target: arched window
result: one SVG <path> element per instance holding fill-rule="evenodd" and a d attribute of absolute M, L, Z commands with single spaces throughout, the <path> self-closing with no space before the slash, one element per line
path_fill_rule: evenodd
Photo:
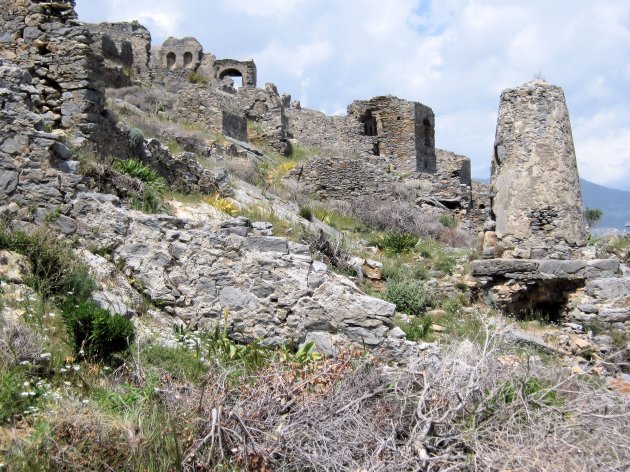
<path fill-rule="evenodd" d="M 193 67 L 193 54 L 190 52 L 186 52 L 183 57 L 184 62 L 184 66 L 185 68 L 189 68 Z"/>
<path fill-rule="evenodd" d="M 172 70 L 173 69 L 176 67 L 176 57 L 175 53 L 171 52 L 167 54 L 167 68 Z"/>

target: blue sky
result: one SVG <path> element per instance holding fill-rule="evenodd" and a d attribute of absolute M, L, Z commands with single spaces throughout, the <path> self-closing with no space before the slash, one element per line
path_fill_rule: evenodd
<path fill-rule="evenodd" d="M 304 105 L 331 114 L 345 113 L 346 106 L 354 100 L 389 94 L 431 105 L 436 115 L 436 146 L 471 157 L 474 177 L 488 176 L 500 91 L 542 75 L 548 81 L 564 88 L 571 116 L 575 144 L 581 177 L 603 185 L 630 190 L 630 3 L 626 0 L 491 0 L 207 0 L 76 0 L 80 19 L 91 22 L 137 19 L 151 30 L 154 43 L 159 44 L 169 36 L 195 36 L 207 51 L 223 58 L 255 58 L 260 86 L 273 81 L 281 93 L 289 93 Z"/>

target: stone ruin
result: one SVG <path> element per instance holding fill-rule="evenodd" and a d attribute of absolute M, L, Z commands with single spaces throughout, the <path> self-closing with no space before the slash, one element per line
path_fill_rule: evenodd
<path fill-rule="evenodd" d="M 505 90 L 501 96 L 492 164 L 492 175 L 490 185 L 492 196 L 492 217 L 484 241 L 484 257 L 504 256 L 517 258 L 533 258 L 570 259 L 575 250 L 584 246 L 587 239 L 577 165 L 568 112 L 563 92 L 559 87 L 539 81 L 527 83 L 521 87 Z"/>
<path fill-rule="evenodd" d="M 381 96 L 367 100 L 355 101 L 348 106 L 346 116 L 330 116 L 292 104 L 285 111 L 288 121 L 287 135 L 292 142 L 317 148 L 325 155 L 298 168 L 292 175 L 299 179 L 303 192 L 313 191 L 321 199 L 336 199 L 343 194 L 355 196 L 370 196 L 380 198 L 408 199 L 410 192 L 418 204 L 437 207 L 443 211 L 453 211 L 472 224 L 472 183 L 470 171 L 470 160 L 466 157 L 435 148 L 435 117 L 431 108 L 425 105 L 391 96 Z"/>
<path fill-rule="evenodd" d="M 197 124 L 239 141 L 247 141 L 247 119 L 260 124 L 265 141 L 281 154 L 289 154 L 293 144 L 317 148 L 325 154 L 299 170 L 299 184 L 306 192 L 311 190 L 321 198 L 337 198 L 341 195 L 376 195 L 380 198 L 409 198 L 409 191 L 403 189 L 402 181 L 411 182 L 412 193 L 420 205 L 436 206 L 443 211 L 456 211 L 470 224 L 478 222 L 472 216 L 472 186 L 469 158 L 435 149 L 435 115 L 429 106 L 391 96 L 383 96 L 353 102 L 347 107 L 347 116 L 327 116 L 320 112 L 303 108 L 288 95 L 280 95 L 274 84 L 266 84 L 264 90 L 256 87 L 257 74 L 255 62 L 218 59 L 213 55 L 204 53 L 202 45 L 194 38 L 169 38 L 159 47 L 151 48 L 151 36 L 145 28 L 135 23 L 106 23 L 86 25 L 96 39 L 92 45 L 95 54 L 103 58 L 101 78 L 105 86 L 117 88 L 140 82 L 148 85 L 158 83 L 173 75 L 185 79 L 193 72 L 198 72 L 207 82 L 181 90 L 172 112 L 178 119 Z M 243 87 L 236 89 L 232 86 L 232 79 L 242 77 Z M 379 182 L 379 186 L 371 185 L 367 182 Z"/>
<path fill-rule="evenodd" d="M 621 286 L 630 287 L 629 280 L 616 278 L 620 273 L 620 262 L 615 259 L 598 260 L 587 246 L 577 165 L 568 111 L 562 90 L 541 80 L 502 92 L 500 103 L 490 185 L 490 210 L 482 234 L 484 259 L 472 262 L 472 274 L 478 278 L 480 286 L 489 301 L 504 311 L 518 315 L 530 315 L 538 310 L 554 321 L 566 317 L 582 321 L 595 319 L 617 323 L 630 322 L 629 293 L 622 294 Z M 613 294 L 607 298 L 601 294 Z"/>
<path fill-rule="evenodd" d="M 218 59 L 212 54 L 204 53 L 203 47 L 199 41 L 192 37 L 178 38 L 168 37 L 160 47 L 152 47 L 150 31 L 136 22 L 120 22 L 113 23 L 85 24 L 94 38 L 93 49 L 105 59 L 104 83 L 110 87 L 120 87 L 130 85 L 136 82 L 150 83 L 167 74 L 181 74 L 185 76 L 197 71 L 210 86 L 215 86 L 229 79 L 231 88 L 234 79 L 240 78 L 244 87 L 257 87 L 257 69 L 253 60 L 240 61 L 232 59 Z"/>

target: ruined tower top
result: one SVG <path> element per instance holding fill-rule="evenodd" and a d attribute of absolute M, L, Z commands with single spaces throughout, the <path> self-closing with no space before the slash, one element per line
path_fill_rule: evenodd
<path fill-rule="evenodd" d="M 583 246 L 586 241 L 586 231 L 584 222 L 579 178 L 569 116 L 564 94 L 561 88 L 542 81 L 534 81 L 512 89 L 505 90 L 501 95 L 492 166 L 491 191 L 493 195 L 492 210 L 496 228 L 496 249 L 506 257 L 541 258 L 552 258 L 565 259 L 570 257 L 571 249 Z M 492 254 L 492 238 L 486 238 L 485 250 L 486 256 L 495 257 L 500 254 Z"/>

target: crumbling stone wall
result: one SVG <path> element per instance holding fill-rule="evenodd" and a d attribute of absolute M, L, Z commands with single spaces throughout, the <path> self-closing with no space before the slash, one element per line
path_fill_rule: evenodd
<path fill-rule="evenodd" d="M 473 219 L 474 228 L 481 232 L 484 225 L 489 219 L 491 204 L 490 190 L 488 184 L 476 181 L 472 181 L 472 210 L 471 214 Z M 483 233 L 481 235 L 483 238 Z"/>
<path fill-rule="evenodd" d="M 288 118 L 288 136 L 304 144 L 334 151 L 346 155 L 359 155 L 371 163 L 402 173 L 428 172 L 433 174 L 436 169 L 436 162 L 434 132 L 435 118 L 431 109 L 421 104 L 400 99 L 390 96 L 384 96 L 365 101 L 356 101 L 349 105 L 345 117 L 330 117 L 316 111 L 293 107 L 286 111 Z"/>
<path fill-rule="evenodd" d="M 492 213 L 495 229 L 493 234 L 487 235 L 485 247 L 486 256 L 495 256 L 493 248 L 500 247 L 505 251 L 503 255 L 516 255 L 527 258 L 571 258 L 571 249 L 586 245 L 586 233 L 582 210 L 582 202 L 577 165 L 568 111 L 562 89 L 542 81 L 534 81 L 517 88 L 505 90 L 501 95 L 492 166 L 491 190 L 492 194 Z"/>
<path fill-rule="evenodd" d="M 33 112 L 33 105 L 41 100 L 38 89 L 32 85 L 30 73 L 20 68 L 6 63 L 0 65 L 0 214 L 27 222 L 41 223 L 47 215 L 67 202 L 65 197 L 68 189 L 77 185 L 80 179 L 71 172 L 72 166 L 65 161 L 70 157 L 65 146 L 57 142 L 58 136 L 43 131 L 43 122 L 38 114 Z M 65 228 L 72 225 L 62 214 L 52 225 Z M 62 173 L 59 169 L 70 171 Z"/>
<path fill-rule="evenodd" d="M 421 173 L 419 178 L 421 182 L 421 195 L 427 202 L 430 198 L 450 210 L 455 210 L 464 216 L 468 216 L 472 210 L 472 185 L 470 159 L 445 150 L 436 149 L 436 172 L 433 174 Z"/>
<path fill-rule="evenodd" d="M 209 129 L 241 141 L 247 141 L 247 122 L 241 107 L 233 95 L 214 89 L 209 88 L 203 85 L 199 85 L 182 90 L 174 107 L 174 113 L 182 120 L 204 126 Z"/>
<path fill-rule="evenodd" d="M 104 79 L 107 86 L 116 88 L 129 85 L 134 81 L 149 82 L 151 78 L 150 73 L 151 49 L 151 36 L 149 31 L 143 26 L 135 22 L 119 22 L 113 23 L 85 24 L 94 39 L 93 47 L 97 53 L 102 54 L 105 64 L 105 72 L 108 76 Z"/>
<path fill-rule="evenodd" d="M 33 78 L 31 83 L 39 92 L 33 103 L 35 111 L 41 113 L 47 126 L 77 127 L 82 133 L 89 136 L 94 132 L 101 119 L 104 103 L 104 96 L 97 86 L 101 62 L 90 48 L 93 40 L 88 30 L 75 19 L 74 0 L 61 0 L 54 2 L 39 0 L 16 0 L 0 4 L 0 21 L 2 26 L 0 40 L 0 57 L 14 62 L 27 69 Z"/>
<path fill-rule="evenodd" d="M 290 96 L 280 96 L 276 86 L 272 83 L 266 83 L 264 89 L 252 87 L 244 87 L 238 90 L 235 96 L 238 105 L 248 119 L 255 121 L 262 127 L 263 131 L 262 138 L 279 153 L 285 155 L 291 151 L 287 136 L 288 117 L 285 113 L 290 100 Z"/>
<path fill-rule="evenodd" d="M 357 132 L 361 135 L 374 137 L 372 153 L 377 156 L 386 156 L 396 169 L 402 172 L 424 172 L 433 173 L 436 169 L 435 140 L 434 136 L 435 118 L 432 110 L 428 107 L 419 103 L 400 99 L 390 96 L 381 96 L 365 101 L 356 101 L 349 105 L 347 119 L 349 130 Z M 415 162 L 409 167 L 409 156 L 415 157 Z"/>
<path fill-rule="evenodd" d="M 245 87 L 255 87 L 257 82 L 257 69 L 253 60 L 239 61 L 232 59 L 222 59 L 218 60 L 215 60 L 213 65 L 214 75 L 220 81 L 226 77 L 242 77 L 242 85 Z"/>
<path fill-rule="evenodd" d="M 151 68 L 157 73 L 184 73 L 188 74 L 193 71 L 201 73 L 208 82 L 208 86 L 216 86 L 227 78 L 233 78 L 242 77 L 242 87 L 256 87 L 257 81 L 257 69 L 253 60 L 240 61 L 233 59 L 218 59 L 212 54 L 204 53 L 203 47 L 197 39 L 191 37 L 179 38 L 169 37 L 160 47 L 154 49 L 151 62 Z"/>
<path fill-rule="evenodd" d="M 362 197 L 375 197 L 382 200 L 393 200 L 398 199 L 402 185 L 390 174 L 385 173 L 380 167 L 371 164 L 360 158 L 336 157 L 315 157 L 298 166 L 287 176 L 297 182 L 301 193 L 314 195 L 323 200 L 350 200 Z"/>
<path fill-rule="evenodd" d="M 159 52 L 159 62 L 154 65 L 166 70 L 178 70 L 182 69 L 190 71 L 198 70 L 203 56 L 203 48 L 197 39 L 190 37 L 179 39 L 170 36 L 163 44 Z"/>

